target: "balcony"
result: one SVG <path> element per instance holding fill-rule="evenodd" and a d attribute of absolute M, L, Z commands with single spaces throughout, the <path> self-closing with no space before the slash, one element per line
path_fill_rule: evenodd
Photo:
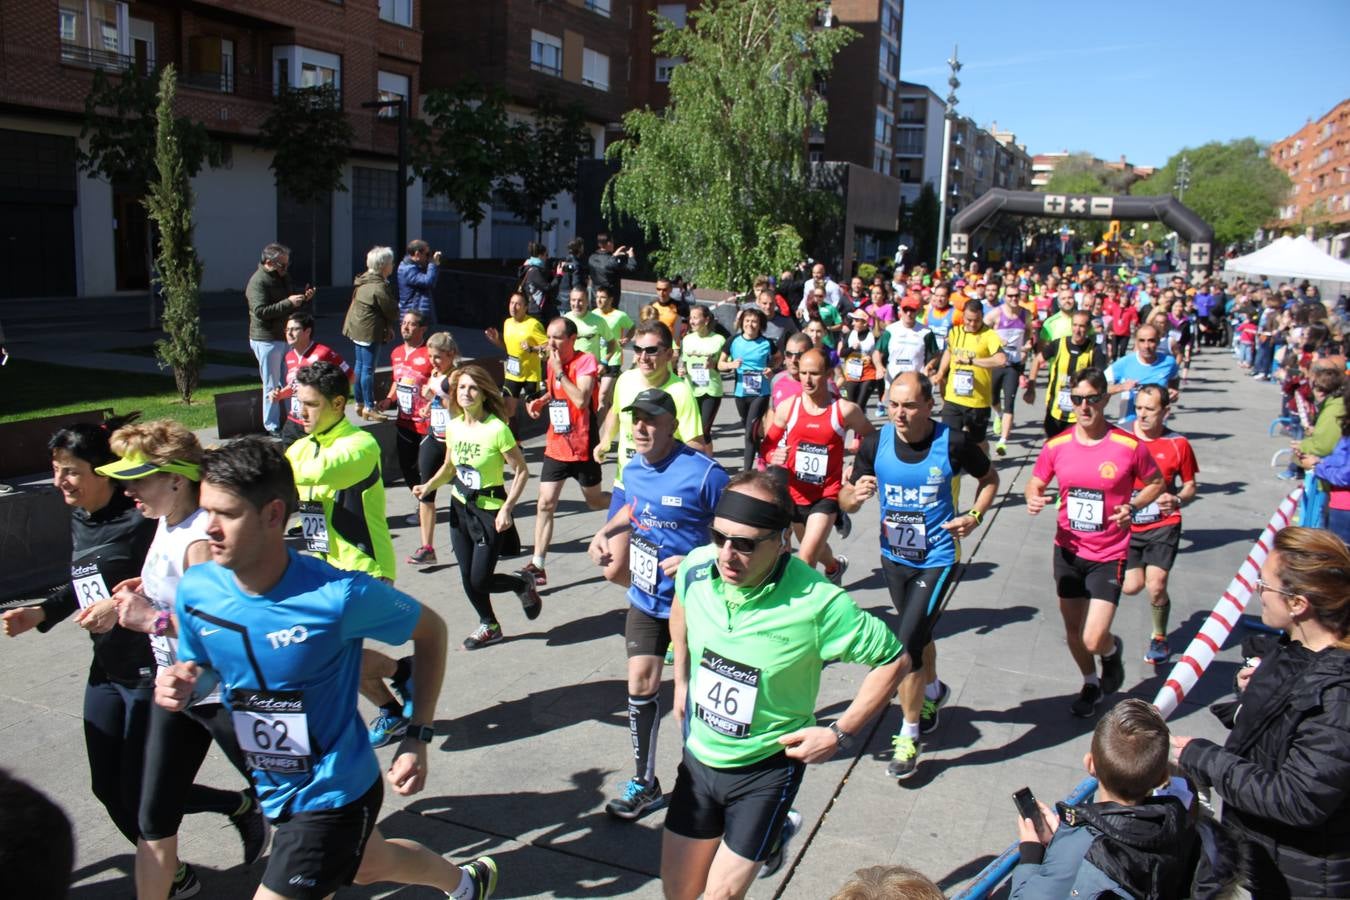
<path fill-rule="evenodd" d="M 89 47 L 71 42 L 61 41 L 61 56 L 62 62 L 81 67 L 97 69 L 114 72 L 120 72 L 137 67 L 137 61 L 135 57 L 113 51 Z M 150 74 L 144 67 L 141 74 Z"/>

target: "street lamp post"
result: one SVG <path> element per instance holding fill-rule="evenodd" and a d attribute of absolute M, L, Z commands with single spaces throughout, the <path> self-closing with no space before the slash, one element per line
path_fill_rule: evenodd
<path fill-rule="evenodd" d="M 1190 165 L 1188 156 L 1183 156 L 1178 168 L 1178 173 L 1176 184 L 1178 191 L 1178 201 L 1184 203 L 1184 195 L 1190 184 Z"/>
<path fill-rule="evenodd" d="M 398 160 L 396 202 L 396 243 L 394 250 L 397 258 L 406 251 L 407 241 L 407 196 L 409 157 L 408 148 L 408 102 L 406 98 L 362 102 L 361 107 L 369 109 L 396 109 L 397 119 Z"/>
<path fill-rule="evenodd" d="M 957 45 L 954 45 L 953 56 L 947 61 L 951 72 L 948 82 L 950 90 L 947 96 L 944 117 L 943 145 L 939 192 L 939 215 L 937 233 L 937 245 L 934 271 L 940 268 L 945 239 L 946 218 L 948 199 L 948 188 L 953 122 L 956 116 L 955 108 L 959 102 L 955 93 L 960 84 L 957 74 L 963 65 L 958 60 Z"/>

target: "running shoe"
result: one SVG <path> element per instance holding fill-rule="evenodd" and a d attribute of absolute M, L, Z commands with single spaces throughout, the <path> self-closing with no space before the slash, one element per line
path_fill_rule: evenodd
<path fill-rule="evenodd" d="M 891 739 L 894 750 L 893 760 L 888 765 L 887 774 L 899 780 L 906 780 L 915 773 L 920 753 L 920 743 L 913 738 L 897 734 Z"/>
<path fill-rule="evenodd" d="M 605 808 L 611 816 L 630 821 L 635 820 L 648 811 L 661 808 L 667 803 L 658 779 L 654 779 L 650 786 L 637 778 L 632 778 L 624 785 L 621 795 L 608 803 Z"/>
<path fill-rule="evenodd" d="M 413 711 L 414 683 L 413 669 L 414 659 L 411 655 L 401 659 L 397 662 L 401 665 L 406 661 L 408 674 L 405 680 L 391 679 L 391 685 L 398 698 L 403 702 L 403 716 L 411 721 Z"/>
<path fill-rule="evenodd" d="M 825 577 L 832 583 L 838 586 L 842 585 L 842 579 L 848 567 L 848 558 L 843 555 L 837 554 L 835 558 L 836 560 L 836 567 L 834 571 L 825 573 Z"/>
<path fill-rule="evenodd" d="M 925 696 L 922 706 L 920 721 L 920 735 L 927 735 L 935 731 L 939 723 L 939 710 L 948 700 L 950 696 L 950 689 L 946 684 L 939 681 L 939 697 L 935 700 L 929 699 Z"/>
<path fill-rule="evenodd" d="M 410 721 L 401 715 L 391 715 L 382 709 L 371 722 L 369 730 L 369 739 L 372 748 L 379 748 L 390 744 L 405 735 Z"/>
<path fill-rule="evenodd" d="M 168 896 L 169 900 L 185 900 L 200 893 L 201 885 L 192 867 L 186 863 L 180 863 Z"/>
<path fill-rule="evenodd" d="M 533 576 L 536 588 L 547 586 L 547 576 L 544 568 L 537 566 L 531 562 L 516 573 L 522 577 L 528 573 Z"/>
<path fill-rule="evenodd" d="M 790 841 L 800 831 L 802 823 L 802 815 L 794 809 L 789 809 L 787 816 L 782 827 L 777 847 L 765 860 L 757 875 L 759 879 L 769 878 L 778 871 L 787 855 L 786 851 Z"/>
<path fill-rule="evenodd" d="M 542 611 L 542 600 L 536 586 L 536 576 L 527 568 L 521 570 L 519 576 L 525 581 L 525 587 L 517 594 L 527 619 L 532 621 L 538 618 Z"/>
<path fill-rule="evenodd" d="M 471 895 L 474 900 L 485 900 L 493 896 L 497 885 L 498 877 L 498 870 L 496 862 L 490 857 L 484 856 L 459 867 L 465 877 L 470 880 L 473 890 Z M 447 893 L 447 897 L 453 896 Z"/>
<path fill-rule="evenodd" d="M 435 565 L 438 561 L 436 552 L 432 546 L 427 545 L 420 547 L 405 560 L 409 565 L 425 566 Z"/>
<path fill-rule="evenodd" d="M 1101 660 L 1101 691 L 1104 696 L 1115 693 L 1122 686 L 1125 679 L 1125 672 L 1123 664 L 1123 646 L 1121 638 L 1115 637 L 1115 652 L 1108 656 L 1103 656 Z"/>
<path fill-rule="evenodd" d="M 841 540 L 846 540 L 852 532 L 852 523 L 849 514 L 841 510 L 836 517 L 835 528 L 839 533 Z"/>
<path fill-rule="evenodd" d="M 674 660 L 673 643 L 668 645 L 666 649 L 663 662 L 665 666 L 670 666 L 674 664 Z"/>
<path fill-rule="evenodd" d="M 1093 715 L 1102 697 L 1102 690 L 1100 686 L 1095 684 L 1084 684 L 1077 699 L 1071 704 L 1071 712 L 1075 717 L 1088 718 Z"/>
<path fill-rule="evenodd" d="M 476 630 L 463 640 L 463 648 L 467 650 L 474 650 L 501 642 L 504 638 L 499 624 L 495 623 L 491 625 L 480 624 Z"/>
<path fill-rule="evenodd" d="M 244 810 L 229 817 L 230 824 L 238 831 L 243 848 L 244 861 L 246 865 L 256 862 L 262 855 L 266 845 L 270 828 L 258 802 L 251 793 L 243 792 L 242 795 L 249 804 Z"/>
<path fill-rule="evenodd" d="M 1155 665 L 1165 664 L 1170 657 L 1171 653 L 1169 645 L 1165 637 L 1155 637 L 1151 638 L 1148 650 L 1144 658 L 1145 662 Z"/>
<path fill-rule="evenodd" d="M 994 449 L 997 456 L 1002 457 L 1006 456 L 1007 452 L 1006 442 L 1000 441 L 995 445 Z"/>

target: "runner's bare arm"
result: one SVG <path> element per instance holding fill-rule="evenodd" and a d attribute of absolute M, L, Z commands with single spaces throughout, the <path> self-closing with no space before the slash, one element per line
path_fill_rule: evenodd
<path fill-rule="evenodd" d="M 1033 475 L 1028 482 L 1024 493 L 1029 514 L 1035 515 L 1041 512 L 1047 504 L 1046 489 L 1048 483 Z"/>

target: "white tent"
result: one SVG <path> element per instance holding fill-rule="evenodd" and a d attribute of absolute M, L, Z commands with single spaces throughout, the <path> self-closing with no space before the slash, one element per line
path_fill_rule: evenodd
<path fill-rule="evenodd" d="M 1253 253 L 1226 261 L 1225 271 L 1253 275 L 1263 275 L 1278 279 L 1304 279 L 1339 282 L 1350 282 L 1350 265 L 1327 254 L 1305 236 L 1294 238 L 1284 236 Z"/>

